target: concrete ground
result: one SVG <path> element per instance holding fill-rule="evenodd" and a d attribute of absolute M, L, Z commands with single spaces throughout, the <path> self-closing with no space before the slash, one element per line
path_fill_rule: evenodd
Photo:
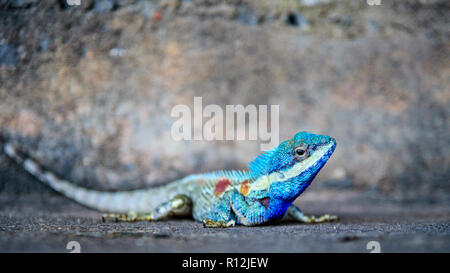
<path fill-rule="evenodd" d="M 175 219 L 159 222 L 141 222 L 127 223 L 101 222 L 101 213 L 87 209 L 55 193 L 0 196 L 0 252 L 70 252 L 66 248 L 68 241 L 79 241 L 82 252 L 359 252 L 368 253 L 367 243 L 374 240 L 379 243 L 381 252 L 450 252 L 450 210 L 448 205 L 424 203 L 404 204 L 366 196 L 359 193 L 342 191 L 330 192 L 306 192 L 298 202 L 305 212 L 314 214 L 331 213 L 338 214 L 341 218 L 339 222 L 319 224 L 302 224 L 286 220 L 270 225 L 254 227 L 239 227 L 224 229 L 204 229 L 201 223 L 183 219 Z"/>

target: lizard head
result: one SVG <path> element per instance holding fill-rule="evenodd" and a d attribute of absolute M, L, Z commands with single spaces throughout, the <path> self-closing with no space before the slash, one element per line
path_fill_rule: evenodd
<path fill-rule="evenodd" d="M 250 163 L 249 168 L 252 173 L 258 176 L 264 175 L 268 176 L 270 187 L 277 191 L 277 187 L 287 199 L 298 196 L 311 182 L 330 157 L 334 151 L 336 146 L 336 140 L 331 137 L 323 135 L 318 135 L 305 132 L 298 132 L 292 139 L 284 141 L 276 148 L 270 151 L 263 153 Z"/>

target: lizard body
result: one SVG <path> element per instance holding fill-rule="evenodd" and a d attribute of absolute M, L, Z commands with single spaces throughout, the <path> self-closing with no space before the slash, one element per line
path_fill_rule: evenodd
<path fill-rule="evenodd" d="M 111 213 L 103 216 L 125 221 L 146 220 L 157 220 L 170 216 L 191 216 L 196 220 L 204 223 L 205 227 L 228 227 L 237 224 L 250 226 L 266 223 L 280 218 L 288 214 L 298 221 L 311 223 L 335 220 L 338 218 L 328 214 L 318 217 L 304 215 L 300 209 L 291 203 L 307 188 L 334 151 L 336 144 L 335 139 L 328 136 L 311 134 L 306 132 L 299 132 L 292 139 L 282 142 L 277 148 L 263 153 L 249 164 L 249 170 L 241 171 L 220 171 L 211 173 L 190 175 L 184 178 L 162 186 L 140 190 L 116 192 L 103 192 L 82 188 L 59 178 L 50 172 L 46 171 L 33 160 L 25 157 L 10 144 L 4 145 L 4 150 L 7 155 L 19 164 L 23 166 L 25 170 L 55 190 L 85 206 L 98 210 Z"/>

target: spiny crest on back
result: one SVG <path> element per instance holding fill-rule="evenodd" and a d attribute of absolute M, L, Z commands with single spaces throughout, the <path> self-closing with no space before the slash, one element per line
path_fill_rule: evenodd
<path fill-rule="evenodd" d="M 287 140 L 281 143 L 280 143 L 278 147 L 268 151 L 266 151 L 257 156 L 254 160 L 249 163 L 249 169 L 253 175 L 262 175 L 269 174 L 274 171 L 276 171 L 286 164 L 289 157 L 287 155 L 290 153 L 295 141 L 291 140 Z"/>
<path fill-rule="evenodd" d="M 264 175 L 268 173 L 269 173 L 270 169 L 271 159 L 274 154 L 276 151 L 276 149 L 271 149 L 273 150 L 266 151 L 257 156 L 254 160 L 250 162 L 248 167 L 252 174 L 255 175 Z"/>

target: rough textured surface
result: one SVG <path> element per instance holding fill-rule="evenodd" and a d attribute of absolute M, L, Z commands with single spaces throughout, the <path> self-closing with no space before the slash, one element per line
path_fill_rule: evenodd
<path fill-rule="evenodd" d="M 393 197 L 411 199 L 418 196 L 439 201 L 449 192 L 450 173 L 449 92 L 450 80 L 448 25 L 449 1 L 403 1 L 395 4 L 385 0 L 380 7 L 367 6 L 363 1 L 311 1 L 323 4 L 305 5 L 263 1 L 259 4 L 234 1 L 220 4 L 216 1 L 83 1 L 81 6 L 69 7 L 62 1 L 0 1 L 0 131 L 58 174 L 79 184 L 98 189 L 129 189 L 165 182 L 191 173 L 226 168 L 241 168 L 259 152 L 259 143 L 248 141 L 226 142 L 175 142 L 170 135 L 170 128 L 175 119 L 170 116 L 171 108 L 178 104 L 192 105 L 194 96 L 203 96 L 203 104 L 280 104 L 280 139 L 290 138 L 299 129 L 330 135 L 338 139 L 338 149 L 316 183 L 388 193 Z M 19 183 L 3 159 L 0 163 L 1 187 L 9 193 L 32 187 L 31 191 L 38 191 L 37 186 Z"/>
<path fill-rule="evenodd" d="M 306 194 L 298 204 L 308 212 L 317 213 L 331 212 L 339 214 L 341 218 L 340 222 L 310 225 L 286 221 L 269 226 L 247 227 L 238 227 L 226 229 L 204 229 L 201 224 L 190 220 L 174 220 L 159 222 L 111 223 L 101 223 L 101 214 L 84 208 L 61 197 L 47 194 L 22 196 L 15 199 L 0 198 L 0 252 L 70 252 L 66 248 L 68 241 L 79 241 L 82 252 L 264 252 L 369 252 L 366 247 L 369 241 L 379 241 L 382 252 L 450 252 L 450 215 L 449 206 L 439 207 L 427 204 L 405 205 L 368 198 L 357 193 L 345 191 L 335 198 L 336 192 L 323 192 L 319 194 Z"/>

